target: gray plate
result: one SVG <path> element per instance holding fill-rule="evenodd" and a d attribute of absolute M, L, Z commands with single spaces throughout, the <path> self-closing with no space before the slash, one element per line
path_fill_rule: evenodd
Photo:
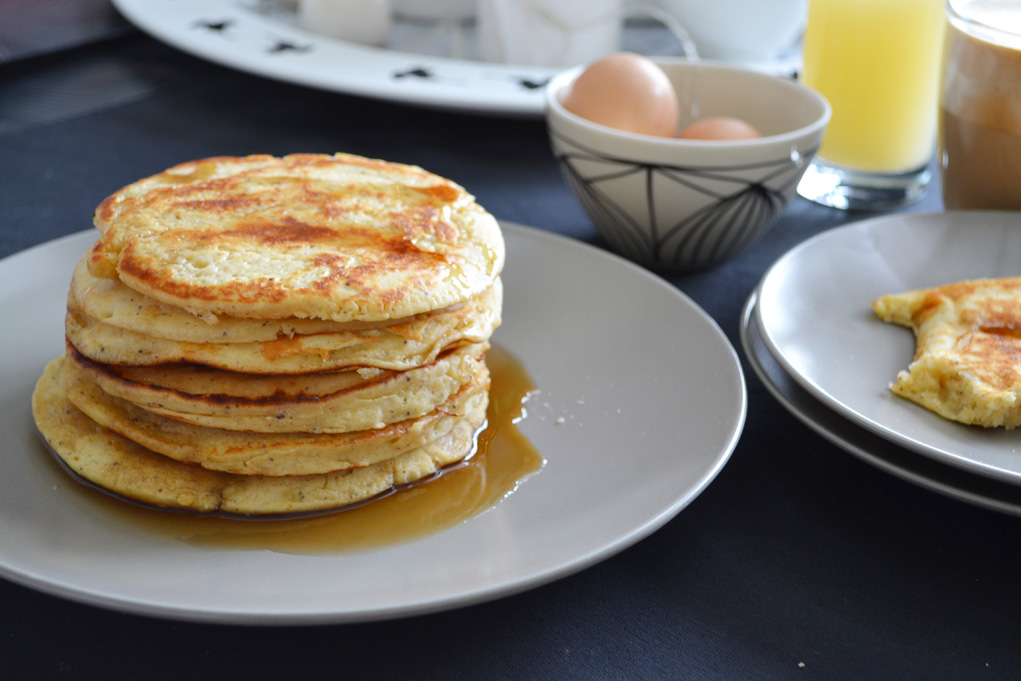
<path fill-rule="evenodd" d="M 880 321 L 871 310 L 871 302 L 880 295 L 930 287 L 972 278 L 1018 276 L 1021 272 L 1021 213 L 1012 212 L 950 212 L 934 214 L 895 215 L 861 221 L 825 232 L 793 248 L 772 266 L 760 282 L 756 315 L 763 340 L 778 363 L 811 395 L 853 422 L 901 446 L 966 471 L 1021 485 L 1021 430 L 989 429 L 957 424 L 894 394 L 887 388 L 900 370 L 906 369 L 914 356 L 915 338 L 909 329 Z"/>
<path fill-rule="evenodd" d="M 631 263 L 583 243 L 525 227 L 504 224 L 508 252 L 503 323 L 493 340 L 521 360 L 539 390 L 519 428 L 545 458 L 546 465 L 494 508 L 447 531 L 414 542 L 368 551 L 323 556 L 202 548 L 119 523 L 86 496 L 67 493 L 71 480 L 48 461 L 35 435 L 30 410 L 31 391 L 45 363 L 63 352 L 63 318 L 71 268 L 97 236 L 92 230 L 36 247 L 0 261 L 0 317 L 18 322 L 0 325 L 0 428 L 5 442 L 4 474 L 0 478 L 0 575 L 43 591 L 120 610 L 189 620 L 283 624 L 337 622 L 404 616 L 478 602 L 530 588 L 584 568 L 622 550 L 656 530 L 684 508 L 715 478 L 738 442 L 746 414 L 745 383 L 735 351 L 713 320 L 676 288 Z"/>
<path fill-rule="evenodd" d="M 956 499 L 1012 515 L 1021 515 L 1021 488 L 983 476 L 969 473 L 955 467 L 943 464 L 899 446 L 855 424 L 821 403 L 795 381 L 774 358 L 762 338 L 755 313 L 757 292 L 750 295 L 742 314 L 740 332 L 741 342 L 750 365 L 768 390 L 788 411 L 813 430 L 848 452 L 890 474 Z"/>

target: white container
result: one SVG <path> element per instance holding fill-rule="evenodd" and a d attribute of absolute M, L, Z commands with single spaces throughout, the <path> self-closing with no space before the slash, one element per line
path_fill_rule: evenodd
<path fill-rule="evenodd" d="M 373 46 L 382 45 L 388 37 L 391 25 L 391 13 L 390 0 L 300 0 L 298 7 L 298 16 L 300 24 L 309 31 L 346 41 Z"/>
<path fill-rule="evenodd" d="M 430 21 L 461 21 L 474 17 L 476 0 L 392 0 L 392 6 L 395 15 L 401 18 Z"/>
<path fill-rule="evenodd" d="M 783 51 L 796 43 L 804 29 L 807 13 L 807 0 L 658 0 L 658 4 L 684 26 L 695 44 L 702 58 L 752 63 L 772 61 Z"/>
<path fill-rule="evenodd" d="M 697 112 L 700 117 L 731 116 L 745 120 L 763 133 L 761 138 L 730 141 L 706 141 L 647 136 L 615 130 L 584 119 L 566 110 L 561 103 L 581 69 L 574 69 L 557 75 L 546 88 L 546 120 L 552 148 L 574 193 L 609 246 L 626 257 L 651 268 L 680 271 L 709 269 L 741 253 L 770 229 L 794 195 L 797 184 L 817 150 L 830 117 L 830 106 L 823 97 L 789 79 L 769 75 L 753 69 L 715 63 L 657 59 L 678 93 L 683 129 Z"/>
<path fill-rule="evenodd" d="M 477 0 L 478 51 L 484 61 L 530 66 L 565 67 L 587 63 L 619 49 L 622 30 L 621 0 Z"/>

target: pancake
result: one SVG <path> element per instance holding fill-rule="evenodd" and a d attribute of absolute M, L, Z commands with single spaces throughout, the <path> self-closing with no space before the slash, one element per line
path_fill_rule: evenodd
<path fill-rule="evenodd" d="M 49 364 L 37 384 L 32 397 L 33 414 L 40 432 L 49 446 L 77 475 L 102 488 L 131 500 L 166 508 L 208 513 L 216 512 L 251 515 L 269 515 L 330 510 L 373 498 L 398 486 L 422 480 L 444 467 L 459 462 L 474 451 L 475 424 L 466 419 L 458 420 L 454 428 L 438 439 L 393 458 L 369 466 L 322 475 L 271 477 L 255 475 L 233 475 L 182 463 L 154 453 L 92 421 L 66 399 L 61 378 L 64 361 L 62 357 Z"/>
<path fill-rule="evenodd" d="M 197 363 L 230 371 L 266 374 L 293 374 L 336 370 L 357 367 L 372 367 L 390 370 L 407 370 L 432 362 L 444 351 L 464 344 L 486 341 L 501 322 L 502 284 L 499 279 L 479 296 L 454 307 L 385 326 L 358 330 L 277 337 L 270 341 L 232 342 L 214 330 L 213 334 L 219 342 L 201 342 L 181 341 L 115 326 L 89 317 L 77 308 L 69 309 L 65 325 L 67 336 L 76 349 L 91 360 L 106 364 L 144 366 L 180 362 Z"/>
<path fill-rule="evenodd" d="M 117 327 L 163 338 L 192 342 L 250 342 L 271 341 L 281 337 L 369 329 L 396 323 L 392 321 L 372 322 L 335 322 L 330 320 L 289 318 L 276 320 L 239 318 L 226 316 L 205 320 L 183 309 L 149 298 L 126 286 L 118 279 L 100 279 L 89 274 L 86 255 L 75 267 L 68 296 L 68 308 L 80 315 Z M 406 323 L 413 321 L 413 317 L 399 321 Z"/>
<path fill-rule="evenodd" d="M 460 185 L 416 167 L 346 155 L 297 154 L 279 158 L 269 156 L 223 157 L 185 163 L 122 188 L 99 204 L 93 219 L 102 236 L 89 253 L 89 271 L 96 277 L 114 279 L 147 296 L 210 320 L 222 315 L 261 319 L 318 318 L 339 321 L 377 321 L 403 318 L 464 302 L 489 289 L 502 269 L 505 252 L 499 225 Z"/>
<path fill-rule="evenodd" d="M 373 429 L 428 414 L 447 402 L 465 383 L 482 381 L 486 371 L 483 357 L 489 344 L 473 343 L 445 354 L 430 364 L 406 371 L 351 371 L 283 376 L 268 376 L 225 372 L 192 365 L 162 366 L 151 368 L 118 367 L 98 364 L 83 357 L 70 346 L 67 353 L 75 370 L 86 374 L 104 391 L 151 412 L 189 423 L 223 429 L 269 433 L 297 432 L 312 433 L 339 433 Z"/>
<path fill-rule="evenodd" d="M 318 474 L 363 467 L 394 458 L 405 452 L 426 445 L 451 431 L 457 423 L 468 421 L 478 428 L 484 420 L 487 402 L 488 374 L 477 382 L 467 383 L 445 403 L 429 414 L 395 423 L 382 428 L 340 434 L 286 433 L 260 433 L 225 430 L 191 424 L 160 416 L 106 393 L 72 362 L 61 359 L 62 364 L 58 368 L 66 399 L 96 423 L 156 453 L 181 462 L 239 475 L 282 476 Z"/>
<path fill-rule="evenodd" d="M 911 328 L 916 336 L 916 352 L 906 371 L 900 371 L 891 387 L 893 392 L 953 421 L 985 427 L 1015 428 L 1021 424 L 1021 278 L 968 280 L 932 288 L 882 296 L 872 303 L 873 310 L 882 320 Z"/>

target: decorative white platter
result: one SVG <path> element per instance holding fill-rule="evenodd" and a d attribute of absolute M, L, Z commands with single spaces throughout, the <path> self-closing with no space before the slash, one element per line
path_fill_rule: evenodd
<path fill-rule="evenodd" d="M 396 24 L 391 37 L 382 48 L 363 46 L 314 33 L 300 27 L 292 10 L 282 9 L 272 0 L 112 0 L 127 20 L 151 36 L 187 53 L 230 68 L 309 87 L 439 109 L 506 116 L 541 117 L 544 109 L 542 89 L 552 76 L 564 69 L 485 62 L 473 57 L 471 27 L 449 36 L 442 29 L 408 22 Z M 646 20 L 625 23 L 621 49 L 664 56 L 684 54 L 679 39 L 660 22 Z M 747 65 L 777 74 L 792 74 L 800 61 L 800 54 L 779 56 L 775 62 Z"/>
<path fill-rule="evenodd" d="M 242 71 L 315 88 L 435 108 L 516 116 L 540 116 L 543 110 L 542 87 L 559 69 L 498 64 L 402 50 L 363 46 L 312 33 L 289 21 L 284 13 L 262 11 L 257 0 L 114 0 L 115 7 L 134 25 L 158 39 L 195 56 Z"/>
<path fill-rule="evenodd" d="M 741 343 L 748 361 L 754 372 L 777 401 L 803 423 L 831 442 L 864 461 L 892 475 L 952 498 L 999 512 L 1021 516 L 1021 487 L 949 466 L 899 446 L 845 418 L 816 399 L 796 382 L 771 355 L 761 335 L 755 313 L 757 293 L 752 293 L 742 313 L 740 328 Z"/>
<path fill-rule="evenodd" d="M 415 541 L 357 552 L 318 555 L 202 547 L 113 521 L 85 496 L 68 494 L 74 482 L 50 462 L 35 432 L 30 410 L 31 391 L 46 362 L 62 353 L 65 299 L 72 267 L 96 237 L 90 230 L 32 248 L 0 261 L 0 315 L 19 321 L 0 328 L 0 430 L 5 438 L 4 475 L 0 476 L 0 576 L 44 592 L 111 609 L 176 619 L 230 623 L 308 624 L 391 618 L 463 606 L 519 592 L 581 570 L 624 549 L 658 529 L 697 497 L 727 462 L 741 434 L 747 409 L 744 379 L 735 351 L 714 321 L 678 289 L 637 266 L 587 244 L 531 228 L 504 223 L 508 251 L 503 322 L 493 341 L 519 359 L 539 389 L 518 428 L 546 460 L 545 467 L 493 508 L 446 531 Z"/>
<path fill-rule="evenodd" d="M 1007 212 L 949 212 L 945 213 L 896 215 L 869 219 L 825 232 L 798 245 L 778 260 L 763 277 L 758 290 L 757 321 L 764 342 L 778 362 L 809 393 L 842 416 L 900 446 L 965 470 L 1021 485 L 1021 431 L 982 429 L 952 422 L 889 392 L 888 386 L 911 361 L 916 343 L 911 330 L 882 322 L 871 312 L 871 302 L 880 295 L 936 286 L 970 278 L 1016 276 L 1021 268 L 1021 216 Z"/>

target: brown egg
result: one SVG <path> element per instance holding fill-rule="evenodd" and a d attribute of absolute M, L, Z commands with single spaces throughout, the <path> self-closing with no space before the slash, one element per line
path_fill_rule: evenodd
<path fill-rule="evenodd" d="M 736 118 L 723 116 L 699 119 L 688 126 L 677 136 L 682 139 L 701 140 L 735 140 L 752 139 L 762 137 L 761 133 L 756 128 L 744 121 Z"/>
<path fill-rule="evenodd" d="M 647 58 L 637 54 L 624 52 L 613 54 L 593 62 L 578 76 L 563 103 L 567 110 L 585 119 L 623 131 L 656 136 L 675 136 L 678 126 L 679 112 L 676 94 L 670 81 L 660 67 Z"/>

